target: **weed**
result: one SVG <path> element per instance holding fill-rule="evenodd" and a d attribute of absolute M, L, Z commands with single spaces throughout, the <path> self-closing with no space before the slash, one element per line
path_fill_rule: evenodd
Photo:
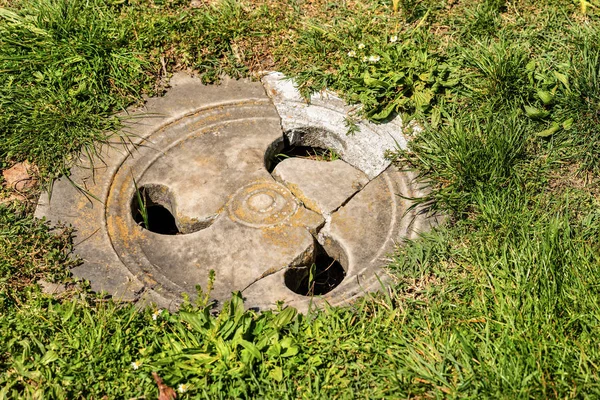
<path fill-rule="evenodd" d="M 334 161 L 340 159 L 340 155 L 336 151 L 332 149 L 324 149 L 307 146 L 291 146 L 288 148 L 284 149 L 285 151 L 281 153 L 274 155 L 277 164 L 287 158 L 300 158 L 312 160 L 317 161 L 323 161 L 327 162 Z"/>
<path fill-rule="evenodd" d="M 528 92 L 529 87 L 526 83 L 527 75 L 528 56 L 525 50 L 517 45 L 511 44 L 505 39 L 498 41 L 481 42 L 463 50 L 466 67 L 473 67 L 474 73 L 470 82 L 474 95 L 498 102 L 490 105 L 495 108 L 503 106 L 502 102 L 513 105 L 523 103 L 531 96 Z"/>
<path fill-rule="evenodd" d="M 599 143 L 598 127 L 600 122 L 600 92 L 599 88 L 600 80 L 600 47 L 598 43 L 599 35 L 586 29 L 578 33 L 577 44 L 571 56 L 572 73 L 570 79 L 570 90 L 564 95 L 557 98 L 555 107 L 558 115 L 557 119 L 565 119 L 574 118 L 574 124 L 567 137 L 577 144 L 569 149 L 570 159 L 581 164 L 583 168 L 597 173 L 600 166 L 598 157 Z"/>
<path fill-rule="evenodd" d="M 141 218 L 141 223 L 142 227 L 146 229 L 150 229 L 150 225 L 148 216 L 147 197 L 145 190 L 145 188 L 139 189 L 136 180 L 132 177 L 135 189 L 135 196 L 137 207 L 137 212 Z"/>
<path fill-rule="evenodd" d="M 211 294 L 213 290 L 215 278 L 216 278 L 215 271 L 211 269 L 209 272 L 207 284 L 205 290 L 199 285 L 195 286 L 197 291 L 196 296 L 195 306 L 199 309 L 211 306 Z"/>
<path fill-rule="evenodd" d="M 423 174 L 440 183 L 438 188 L 432 193 L 436 206 L 460 214 L 469 214 L 477 203 L 475 199 L 483 193 L 495 192 L 511 185 L 520 185 L 519 167 L 526 157 L 526 125 L 521 121 L 520 112 L 516 110 L 503 115 L 495 113 L 480 115 L 466 111 L 449 120 L 444 125 L 428 129 L 418 135 L 411 143 L 411 152 L 401 152 L 404 162 L 411 164 Z"/>
<path fill-rule="evenodd" d="M 475 8 L 467 8 L 465 22 L 463 29 L 464 34 L 473 36 L 484 37 L 495 37 L 501 25 L 500 11 L 504 6 L 505 1 L 487 0 L 477 4 Z"/>
<path fill-rule="evenodd" d="M 34 284 L 37 280 L 42 279 L 53 281 L 64 279 L 68 276 L 68 268 L 77 265 L 77 260 L 70 258 L 68 254 L 72 247 L 70 243 L 71 231 L 67 228 L 52 228 L 47 224 L 24 214 L 22 209 L 14 205 L 0 205 L 0 291 L 1 303 L 15 296 L 19 298 L 19 292 L 29 285 Z"/>
<path fill-rule="evenodd" d="M 344 118 L 344 122 L 346 129 L 347 127 L 347 132 L 346 134 L 350 136 L 353 135 L 358 132 L 360 128 L 359 127 L 357 121 L 355 117 L 347 116 Z"/>

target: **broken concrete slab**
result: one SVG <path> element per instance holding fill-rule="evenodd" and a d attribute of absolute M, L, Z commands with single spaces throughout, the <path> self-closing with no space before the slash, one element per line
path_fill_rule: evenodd
<path fill-rule="evenodd" d="M 379 177 L 387 162 L 362 163 L 351 149 L 355 147 L 362 157 L 378 157 L 359 140 L 348 142 L 344 132 L 326 130 L 321 117 L 305 121 L 308 135 L 282 131 L 280 116 L 260 83 L 226 80 L 222 86 L 205 86 L 197 79 L 178 73 L 172 80 L 172 89 L 162 98 L 150 99 L 143 110 L 128 110 L 125 130 L 128 140 L 115 140 L 100 147 L 91 160 L 82 155 L 79 165 L 72 169 L 70 177 L 56 180 L 51 198 L 46 194 L 40 198 L 35 215 L 75 226 L 75 252 L 84 262 L 73 270 L 73 275 L 90 281 L 93 290 L 107 292 L 117 299 L 144 303 L 153 302 L 162 307 L 177 308 L 186 292 L 194 297 L 197 284 L 205 289 L 214 270 L 215 280 L 211 297 L 219 302 L 226 300 L 232 291 L 242 291 L 248 307 L 273 308 L 281 299 L 303 311 L 315 302 L 325 301 L 341 304 L 361 292 L 365 282 L 380 274 L 393 245 L 412 233 L 402 228 L 407 222 L 403 213 L 410 203 L 398 196 L 415 194 L 406 176 L 397 175 L 391 166 Z M 319 263 L 323 254 L 335 257 L 342 270 L 337 281 L 319 301 L 305 296 L 290 279 L 306 279 L 313 263 Z M 298 145 L 325 147 L 333 139 L 345 150 L 341 160 L 331 162 L 297 159 L 284 160 L 272 175 L 268 169 L 274 152 L 291 139 Z M 341 110 L 335 105 L 336 119 Z"/>
<path fill-rule="evenodd" d="M 356 276 L 360 283 L 362 290 L 372 291 L 381 285 L 384 273 L 382 268 L 390 262 L 389 256 L 399 244 L 408 239 L 415 239 L 419 233 L 428 230 L 438 222 L 437 216 L 429 216 L 423 207 L 411 207 L 413 203 L 405 199 L 422 197 L 424 193 L 414 181 L 416 173 L 405 171 L 400 171 L 390 166 L 386 171 L 372 181 L 343 206 L 332 215 L 327 224 L 319 233 L 319 241 L 328 252 L 338 259 L 345 259 L 349 275 Z"/>
<path fill-rule="evenodd" d="M 276 180 L 282 183 L 308 208 L 322 215 L 327 215 L 336 210 L 369 182 L 368 176 L 340 159 L 328 162 L 299 158 L 288 158 L 279 163 L 272 173 Z"/>
<path fill-rule="evenodd" d="M 389 166 L 391 162 L 386 156 L 387 151 L 399 148 L 406 149 L 406 139 L 402 133 L 402 121 L 397 117 L 393 120 L 385 124 L 377 124 L 367 121 L 356 121 L 356 130 L 348 135 L 347 121 L 353 119 L 356 112 L 356 107 L 349 106 L 335 94 L 329 91 L 325 91 L 312 95 L 308 102 L 302 97 L 292 81 L 280 73 L 275 72 L 265 75 L 262 79 L 267 93 L 271 98 L 281 117 L 281 125 L 289 141 L 293 144 L 301 142 L 305 145 L 335 150 L 346 162 L 362 171 L 371 179 L 378 175 Z"/>
<path fill-rule="evenodd" d="M 401 171 L 391 166 L 379 176 L 372 180 L 346 203 L 328 217 L 326 223 L 317 236 L 318 241 L 328 254 L 341 263 L 346 271 L 346 278 L 332 291 L 312 300 L 312 306 L 319 306 L 326 302 L 331 305 L 341 305 L 369 292 L 380 290 L 390 281 L 384 268 L 390 261 L 389 257 L 397 246 L 407 239 L 415 239 L 421 232 L 429 230 L 440 222 L 438 215 L 429 215 L 424 207 L 412 207 L 412 202 L 404 200 L 408 197 L 419 197 L 424 195 L 425 190 L 414 183 L 416 174 L 408 171 Z M 279 271 L 275 275 L 267 277 L 261 284 L 250 287 L 244 293 L 256 299 L 266 295 L 270 287 L 285 278 L 286 271 Z M 286 303 L 304 311 L 310 306 L 289 294 L 284 298 Z"/>

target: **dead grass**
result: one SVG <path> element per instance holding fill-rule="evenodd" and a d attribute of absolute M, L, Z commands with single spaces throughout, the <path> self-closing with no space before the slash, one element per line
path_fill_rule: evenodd
<path fill-rule="evenodd" d="M 598 186 L 598 179 L 592 172 L 588 171 L 582 170 L 581 166 L 575 163 L 572 163 L 564 166 L 557 170 L 552 172 L 549 179 L 549 187 L 551 190 L 560 192 L 567 188 L 580 189 L 584 189 L 596 186 Z"/>

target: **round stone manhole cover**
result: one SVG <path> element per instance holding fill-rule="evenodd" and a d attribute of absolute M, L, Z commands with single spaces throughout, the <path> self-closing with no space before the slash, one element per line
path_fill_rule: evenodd
<path fill-rule="evenodd" d="M 94 290 L 107 292 L 119 300 L 132 301 L 143 299 L 171 309 L 178 306 L 184 292 L 194 296 L 197 284 L 205 288 L 214 270 L 215 279 L 211 297 L 222 302 L 234 291 L 241 290 L 248 307 L 271 308 L 280 300 L 305 311 L 311 302 L 343 303 L 367 291 L 377 290 L 386 277 L 382 269 L 395 245 L 435 222 L 403 199 L 421 195 L 412 185 L 412 175 L 389 166 L 383 151 L 404 142 L 399 125 L 378 126 L 363 122 L 355 136 L 346 136 L 343 120 L 349 110 L 338 98 L 315 99 L 307 106 L 288 81 L 278 74 L 269 75 L 260 83 L 228 80 L 221 86 L 204 86 L 197 80 L 180 73 L 172 79 L 172 88 L 165 97 L 148 100 L 145 110 L 133 111 L 124 129 L 127 140 L 101 145 L 93 159 L 83 157 L 68 179 L 55 181 L 52 196 L 42 195 L 36 213 L 52 221 L 70 224 L 76 228 L 75 252 L 84 260 L 73 272 L 75 276 L 89 280 Z"/>

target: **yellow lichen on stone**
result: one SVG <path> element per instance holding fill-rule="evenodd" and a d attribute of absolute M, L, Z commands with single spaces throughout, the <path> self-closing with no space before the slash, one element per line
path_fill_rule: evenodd
<path fill-rule="evenodd" d="M 306 197 L 301 190 L 296 184 L 289 183 L 285 184 L 295 197 L 307 208 L 318 213 L 322 212 L 317 204 L 312 200 Z"/>
<path fill-rule="evenodd" d="M 289 246 L 289 241 L 294 239 L 289 236 L 293 231 L 289 225 L 285 224 L 271 226 L 260 228 L 263 237 L 267 242 L 275 245 L 279 247 L 285 248 Z"/>

